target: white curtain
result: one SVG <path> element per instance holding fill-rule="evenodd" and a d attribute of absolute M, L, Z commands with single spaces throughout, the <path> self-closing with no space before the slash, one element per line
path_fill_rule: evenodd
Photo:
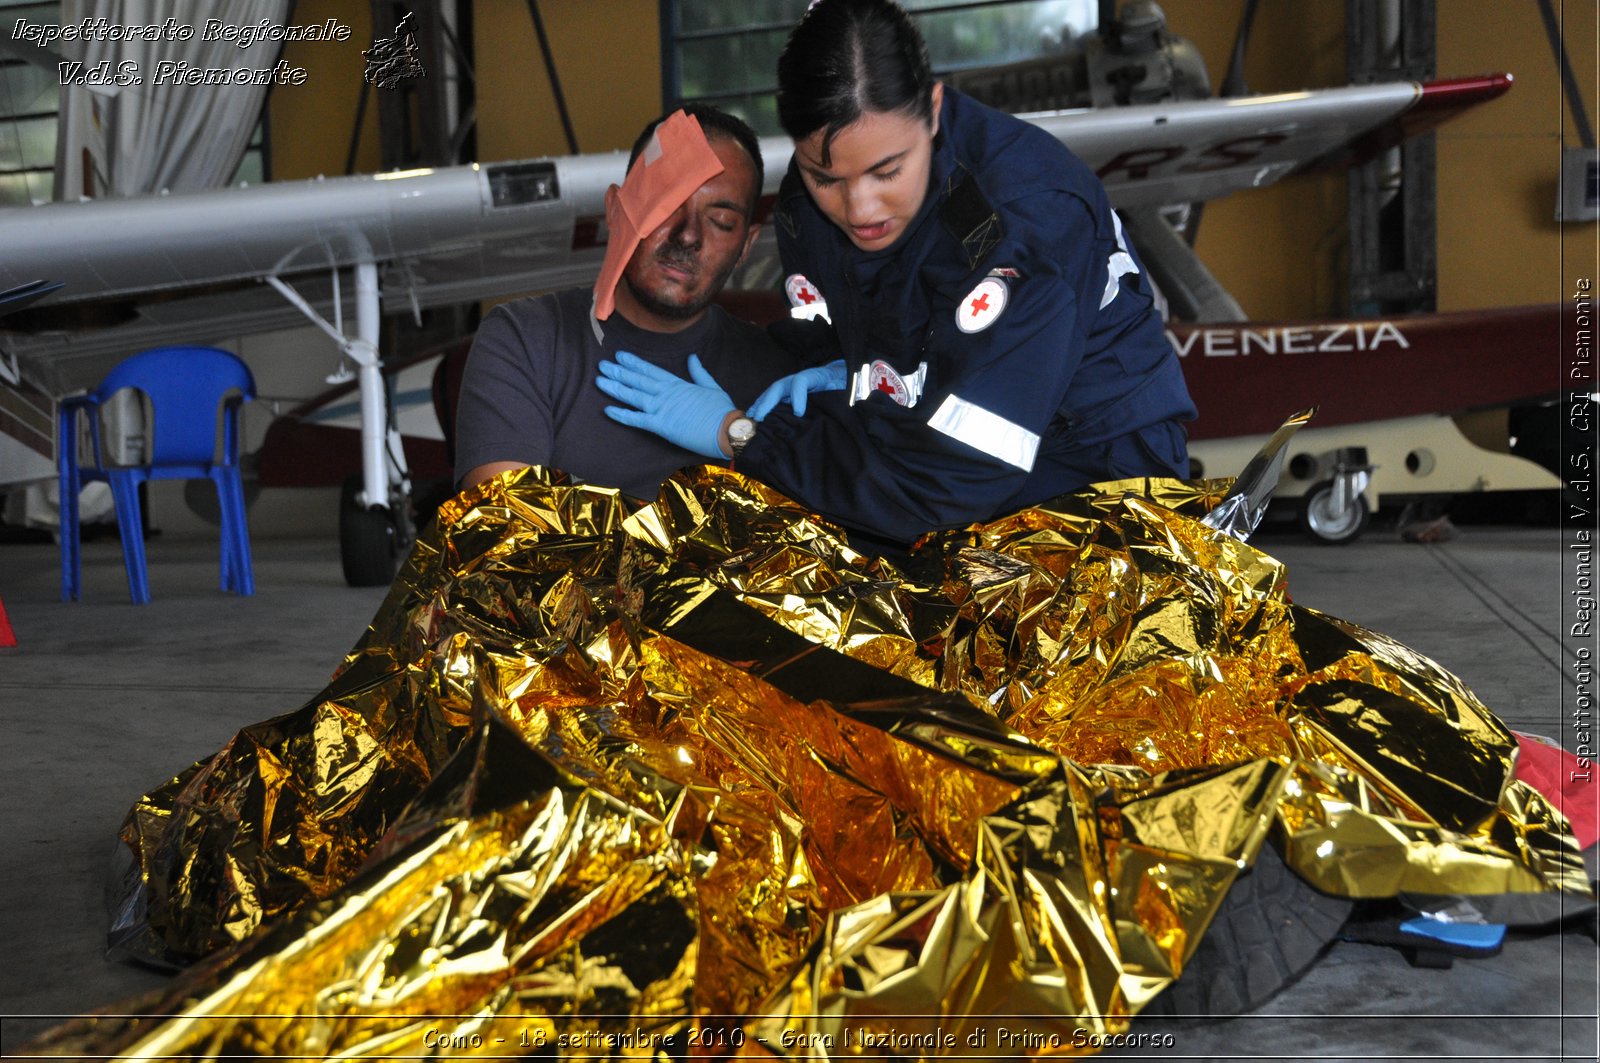
<path fill-rule="evenodd" d="M 87 71 L 106 61 L 113 73 L 132 62 L 144 83 L 124 86 L 60 86 L 54 199 L 71 201 L 86 194 L 98 199 L 221 187 L 233 176 L 257 126 L 268 86 L 154 84 L 162 60 L 233 71 L 274 69 L 282 44 L 260 40 L 243 49 L 234 40 L 201 41 L 207 19 L 216 19 L 229 26 L 284 25 L 291 0 L 61 0 L 59 25 L 79 24 L 86 17 L 102 17 L 115 26 L 162 26 L 168 20 L 195 29 L 190 41 L 61 41 L 61 60 L 81 63 Z M 123 463 L 138 461 L 142 454 L 146 418 L 143 402 L 131 392 L 122 392 L 102 411 L 103 443 L 109 461 Z M 25 512 L 9 516 L 35 526 L 56 524 L 55 482 L 29 486 L 23 504 Z M 79 504 L 82 521 L 106 519 L 111 513 L 109 498 L 86 491 Z"/>
<path fill-rule="evenodd" d="M 262 40 L 242 49 L 233 40 L 201 41 L 206 20 L 217 19 L 229 26 L 258 26 L 263 19 L 280 26 L 288 16 L 289 0 L 62 0 L 60 24 L 71 25 L 88 16 L 104 17 L 111 25 L 160 26 L 170 17 L 176 25 L 195 28 L 189 41 L 67 41 L 60 44 L 64 62 L 81 62 L 88 71 L 105 61 L 114 73 L 125 63 L 135 64 L 143 84 L 120 86 L 62 86 L 60 91 L 55 198 L 71 200 L 87 193 L 98 198 L 217 188 L 231 179 L 254 131 L 268 87 L 264 85 L 205 85 L 153 84 L 160 61 L 187 62 L 191 67 L 270 71 L 278 61 L 281 44 Z"/>

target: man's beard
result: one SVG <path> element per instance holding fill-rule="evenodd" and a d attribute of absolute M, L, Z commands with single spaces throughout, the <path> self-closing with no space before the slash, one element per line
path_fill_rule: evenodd
<path fill-rule="evenodd" d="M 693 300 L 684 304 L 676 304 L 659 299 L 650 291 L 636 284 L 628 275 L 624 273 L 623 280 L 634 299 L 642 309 L 656 316 L 671 320 L 684 320 L 692 317 L 701 311 L 710 301 L 709 297 Z"/>
<path fill-rule="evenodd" d="M 669 320 L 686 320 L 692 318 L 709 306 L 726 282 L 737 262 L 733 262 L 709 284 L 701 296 L 682 304 L 665 301 L 634 282 L 629 273 L 625 271 L 622 279 L 641 308 L 654 315 Z M 697 271 L 704 265 L 693 249 L 677 252 L 668 248 L 656 252 L 655 261 L 681 269 Z"/>

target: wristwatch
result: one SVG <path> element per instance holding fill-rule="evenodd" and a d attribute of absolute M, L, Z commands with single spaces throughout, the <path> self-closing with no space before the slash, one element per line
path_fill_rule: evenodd
<path fill-rule="evenodd" d="M 756 430 L 756 422 L 746 416 L 739 416 L 730 422 L 727 430 L 729 439 L 730 448 L 733 456 L 737 457 L 754 437 Z"/>

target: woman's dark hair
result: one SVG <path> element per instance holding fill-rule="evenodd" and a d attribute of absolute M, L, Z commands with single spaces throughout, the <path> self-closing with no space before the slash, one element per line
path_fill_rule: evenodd
<path fill-rule="evenodd" d="M 826 166 L 832 137 L 868 112 L 902 112 L 931 123 L 933 78 L 926 45 L 905 10 L 891 0 L 817 0 L 791 33 L 778 62 L 778 115 L 785 132 L 796 142 L 826 128 L 821 155 Z"/>

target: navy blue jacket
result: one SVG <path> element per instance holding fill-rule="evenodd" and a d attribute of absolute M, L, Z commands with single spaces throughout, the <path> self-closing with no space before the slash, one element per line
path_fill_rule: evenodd
<path fill-rule="evenodd" d="M 843 356 L 849 373 L 880 359 L 906 379 L 927 363 L 916 405 L 901 405 L 878 371 L 879 388 L 850 406 L 847 392 L 814 394 L 805 417 L 796 418 L 785 404 L 768 416 L 734 465 L 848 526 L 904 543 L 927 531 L 989 519 L 1093 482 L 1131 473 L 1095 469 L 1109 442 L 1162 422 L 1189 420 L 1196 415 L 1145 278 L 1096 177 L 1077 157 L 1044 131 L 945 88 L 928 198 L 904 235 L 885 251 L 862 252 L 814 206 L 792 162 L 773 216 L 786 275 L 802 274 L 824 299 L 833 328 L 813 338 L 816 362 Z"/>

